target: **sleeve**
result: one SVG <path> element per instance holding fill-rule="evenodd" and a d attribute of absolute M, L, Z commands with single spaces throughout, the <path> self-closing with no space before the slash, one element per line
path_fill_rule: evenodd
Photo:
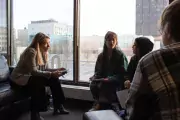
<path fill-rule="evenodd" d="M 102 67 L 101 69 L 102 63 L 102 54 L 100 54 L 97 59 L 95 67 L 95 72 L 94 77 L 97 78 L 101 78 L 102 74 L 101 76 L 101 71 Z"/>
<path fill-rule="evenodd" d="M 37 69 L 36 60 L 36 54 L 37 54 L 35 50 L 33 49 L 29 49 L 27 54 L 26 57 L 27 61 L 29 61 L 27 64 L 28 67 L 31 73 L 31 75 L 36 76 L 43 76 L 47 78 L 50 78 L 51 76 L 51 72 L 47 71 L 42 71 Z"/>
<path fill-rule="evenodd" d="M 152 111 L 152 106 L 154 105 L 152 101 L 154 100 L 154 96 L 151 91 L 151 87 L 149 86 L 147 77 L 144 77 L 144 73 L 143 75 L 141 68 L 142 69 L 138 63 L 138 66 L 136 70 L 135 75 L 130 88 L 128 96 L 126 103 L 126 107 L 127 117 L 128 120 L 147 120 L 151 117 L 153 113 L 151 113 Z"/>
<path fill-rule="evenodd" d="M 45 68 L 46 72 L 47 71 L 53 72 L 59 70 L 58 68 L 53 69 L 55 68 L 50 68 L 49 65 L 49 63 L 46 63 Z"/>
<path fill-rule="evenodd" d="M 135 61 L 131 58 L 127 68 L 127 80 L 130 80 L 132 83 L 132 80 L 134 76 L 136 68 L 133 67 L 135 67 L 133 62 Z"/>

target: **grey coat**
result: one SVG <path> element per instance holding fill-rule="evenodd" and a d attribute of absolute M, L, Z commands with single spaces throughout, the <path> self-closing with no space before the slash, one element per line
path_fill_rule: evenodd
<path fill-rule="evenodd" d="M 50 71 L 46 71 L 47 67 L 47 65 L 45 65 L 41 66 L 37 65 L 37 61 L 36 59 L 37 55 L 37 51 L 33 48 L 27 48 L 22 54 L 20 57 L 20 59 L 17 65 L 13 71 L 11 75 L 12 82 L 13 80 L 16 84 L 21 85 L 26 85 L 31 75 L 32 76 L 41 76 L 45 77 L 49 79 L 51 77 L 51 73 Z"/>

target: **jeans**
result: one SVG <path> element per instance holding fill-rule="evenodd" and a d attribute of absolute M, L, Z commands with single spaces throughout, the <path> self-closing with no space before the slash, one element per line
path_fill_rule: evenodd
<path fill-rule="evenodd" d="M 51 90 L 53 100 L 53 104 L 54 108 L 58 108 L 64 103 L 65 99 L 65 98 L 60 82 L 58 78 L 52 78 L 48 79 L 44 77 L 40 76 L 31 76 L 27 84 L 28 85 L 22 86 L 15 84 L 17 83 L 11 82 L 11 86 L 15 91 L 19 92 L 24 95 L 27 95 L 31 97 L 31 111 L 38 111 L 36 112 L 46 111 L 47 109 L 47 96 L 45 88 L 47 86 L 49 86 Z"/>
<path fill-rule="evenodd" d="M 102 95 L 105 99 L 107 99 L 109 103 L 118 102 L 117 95 L 116 96 L 117 85 L 115 83 L 111 82 L 101 82 L 103 81 L 99 82 L 100 81 L 96 82 L 98 81 L 92 81 L 90 84 L 90 89 L 94 99 L 95 99 L 97 102 Z"/>

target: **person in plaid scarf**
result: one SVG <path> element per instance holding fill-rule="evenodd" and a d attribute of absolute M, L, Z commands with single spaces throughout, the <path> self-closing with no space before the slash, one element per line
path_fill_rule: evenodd
<path fill-rule="evenodd" d="M 161 17 L 161 27 L 162 41 L 165 46 L 161 49 L 151 52 L 143 57 L 139 62 L 132 82 L 126 104 L 127 119 L 130 120 L 180 120 L 180 0 L 174 0 L 170 5 L 166 7 Z"/>

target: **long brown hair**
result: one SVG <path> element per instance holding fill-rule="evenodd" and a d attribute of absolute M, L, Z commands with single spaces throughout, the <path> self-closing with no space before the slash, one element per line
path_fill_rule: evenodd
<path fill-rule="evenodd" d="M 40 50 L 40 45 L 44 43 L 46 38 L 50 39 L 48 36 L 43 33 L 39 32 L 40 33 L 37 33 L 29 46 L 29 48 L 35 48 L 37 52 L 37 57 L 36 58 L 37 60 L 37 64 L 40 65 L 44 65 L 46 63 L 48 58 L 47 54 L 43 54 Z"/>
<path fill-rule="evenodd" d="M 116 45 L 112 52 L 112 60 L 114 60 L 114 58 L 118 50 L 119 50 L 118 45 L 118 37 L 116 33 L 111 31 L 108 31 L 105 36 L 104 39 L 104 44 L 102 53 L 103 57 L 102 66 L 102 70 L 103 70 L 107 69 L 105 68 L 108 60 L 108 54 L 107 56 L 108 50 L 108 46 L 107 48 L 106 42 L 108 39 L 112 37 L 116 39 Z"/>

